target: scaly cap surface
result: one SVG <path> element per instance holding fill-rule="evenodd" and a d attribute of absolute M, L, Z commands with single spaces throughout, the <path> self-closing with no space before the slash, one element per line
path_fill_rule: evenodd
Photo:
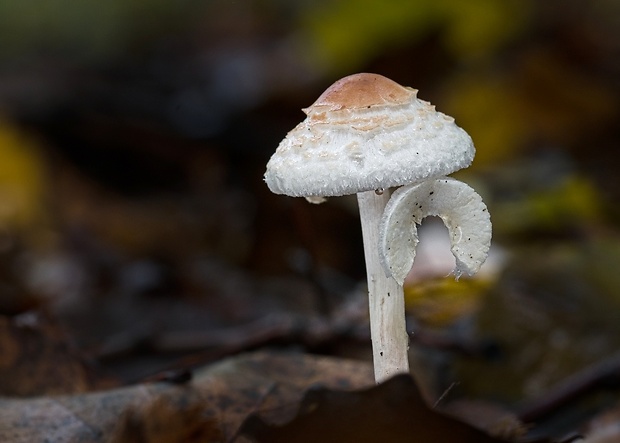
<path fill-rule="evenodd" d="M 375 74 L 362 73 L 346 77 L 333 84 L 309 107 L 304 110 L 308 117 L 287 134 L 268 163 L 264 179 L 271 191 L 278 194 L 307 197 L 336 196 L 409 184 L 429 178 L 447 175 L 470 164 L 475 154 L 473 143 L 468 134 L 454 123 L 454 119 L 439 112 L 427 102 L 418 99 L 416 90 L 404 87 L 385 77 Z"/>

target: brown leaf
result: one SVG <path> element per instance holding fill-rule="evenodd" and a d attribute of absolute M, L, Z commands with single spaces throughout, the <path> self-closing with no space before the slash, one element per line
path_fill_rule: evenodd
<path fill-rule="evenodd" d="M 165 393 L 149 402 L 143 407 L 137 406 L 128 410 L 123 416 L 110 441 L 114 443 L 133 442 L 166 443 L 191 442 L 206 442 L 225 441 L 225 437 L 215 417 L 207 417 L 203 415 L 205 406 L 198 392 L 189 390 L 186 394 L 179 397 L 175 391 Z"/>
<path fill-rule="evenodd" d="M 620 405 L 616 405 L 616 406 L 600 414 L 590 421 L 585 432 L 584 433 L 586 437 L 583 441 L 583 443 L 612 443 L 620 441 Z"/>
<path fill-rule="evenodd" d="M 417 441 L 424 442 L 485 443 L 496 443 L 509 441 L 492 437 L 477 429 L 466 424 L 434 411 L 427 406 L 412 378 L 408 375 L 399 375 L 378 386 L 356 392 L 347 392 L 319 389 L 308 392 L 302 402 L 297 416 L 290 422 L 280 426 L 269 424 L 257 414 L 245 421 L 241 431 L 257 442 L 294 442 L 298 443 L 313 442 L 406 442 Z"/>
<path fill-rule="evenodd" d="M 449 403 L 444 407 L 441 408 L 441 412 L 463 421 L 494 436 L 512 440 L 524 437 L 527 432 L 527 428 L 519 419 L 515 414 L 502 408 L 498 405 L 482 400 L 456 400 Z"/>
<path fill-rule="evenodd" d="M 34 312 L 28 312 L 15 317 L 0 316 L 0 391 L 1 395 L 26 396 L 49 394 L 63 394 L 83 392 L 91 386 L 86 365 L 58 327 L 46 318 Z"/>
<path fill-rule="evenodd" d="M 197 372 L 193 379 L 183 384 L 151 383 L 124 388 L 86 394 L 28 399 L 0 399 L 0 441 L 10 443 L 46 441 L 141 443 L 245 441 L 237 435 L 241 424 L 251 414 L 258 411 L 279 422 L 291 419 L 290 406 L 298 404 L 307 388 L 316 385 L 341 389 L 357 389 L 374 384 L 370 366 L 364 363 L 303 355 L 256 353 L 227 360 Z"/>

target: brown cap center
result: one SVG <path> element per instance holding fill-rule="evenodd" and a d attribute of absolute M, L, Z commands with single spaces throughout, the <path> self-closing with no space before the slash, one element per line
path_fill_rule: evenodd
<path fill-rule="evenodd" d="M 406 88 L 391 80 L 383 76 L 377 74 L 363 73 L 359 73 L 342 78 L 333 84 L 308 108 L 304 110 L 307 113 L 311 112 L 315 107 L 327 107 L 333 111 L 343 109 L 353 109 L 366 108 L 372 106 L 390 104 L 402 104 L 411 100 L 411 95 L 415 96 L 416 91 L 411 89 Z"/>

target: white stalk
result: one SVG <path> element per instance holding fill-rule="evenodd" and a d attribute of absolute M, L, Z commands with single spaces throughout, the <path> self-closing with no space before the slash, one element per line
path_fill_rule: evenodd
<path fill-rule="evenodd" d="M 397 374 L 409 372 L 408 355 L 409 342 L 405 321 L 405 311 L 403 287 L 392 277 L 387 275 L 382 266 L 379 251 L 380 226 L 382 214 L 391 194 L 386 190 L 381 194 L 371 191 L 357 193 L 361 221 L 368 285 L 370 322 L 375 379 L 377 383 L 381 382 Z"/>

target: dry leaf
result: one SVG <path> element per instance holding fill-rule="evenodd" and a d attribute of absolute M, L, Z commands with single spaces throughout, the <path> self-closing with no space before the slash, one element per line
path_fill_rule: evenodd
<path fill-rule="evenodd" d="M 99 443 L 107 442 L 122 443 L 213 442 L 244 441 L 236 436 L 241 424 L 251 414 L 258 411 L 280 422 L 290 419 L 290 406 L 298 404 L 307 388 L 316 385 L 341 389 L 357 389 L 374 384 L 370 366 L 365 363 L 303 355 L 256 353 L 227 360 L 197 372 L 192 380 L 182 384 L 160 383 L 148 383 L 125 388 L 78 395 L 25 399 L 0 398 L 0 440 L 4 443 L 22 443 L 37 441 L 61 441 Z"/>
<path fill-rule="evenodd" d="M 395 377 L 375 387 L 356 392 L 347 392 L 319 389 L 308 392 L 302 402 L 297 416 L 289 423 L 279 426 L 269 424 L 259 416 L 253 416 L 242 426 L 242 432 L 258 442 L 281 443 L 290 442 L 302 443 L 318 442 L 326 443 L 333 442 L 403 442 L 418 441 L 422 442 L 485 443 L 497 443 L 510 441 L 493 437 L 469 425 L 430 409 L 426 404 L 412 378 L 404 374 Z"/>
<path fill-rule="evenodd" d="M 49 320 L 34 312 L 28 312 L 11 318 L 0 316 L 0 395 L 27 396 L 50 394 L 63 394 L 85 392 L 91 385 L 87 368 L 77 352 L 70 344 L 60 329 Z"/>

